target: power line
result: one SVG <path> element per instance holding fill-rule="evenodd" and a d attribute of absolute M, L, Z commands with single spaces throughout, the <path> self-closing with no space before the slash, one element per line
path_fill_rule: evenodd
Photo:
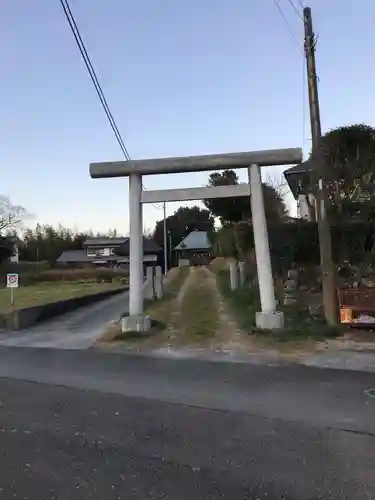
<path fill-rule="evenodd" d="M 105 112 L 112 129 L 115 135 L 117 141 L 127 161 L 131 159 L 130 155 L 121 135 L 107 101 L 86 48 L 68 1 L 69 0 L 59 0 L 74 37 L 89 74 L 100 100 L 102 106 Z M 156 208 L 160 210 L 164 208 L 151 204 Z M 142 189 L 145 189 L 142 184 Z"/>
<path fill-rule="evenodd" d="M 305 144 L 306 138 L 306 105 L 305 96 L 306 86 L 305 63 L 305 54 L 304 47 L 300 44 L 291 27 L 278 0 L 274 0 L 275 5 L 277 9 L 285 24 L 285 25 L 298 49 L 301 53 L 303 57 L 303 77 L 302 86 L 303 90 L 302 113 L 302 136 L 303 144 Z M 291 5 L 303 22 L 303 18 L 295 5 L 292 0 L 288 0 Z M 302 0 L 299 0 L 299 5 L 303 8 Z"/>
<path fill-rule="evenodd" d="M 297 8 L 294 3 L 293 0 L 288 0 L 293 9 L 303 22 L 303 17 L 302 15 Z M 299 3 L 303 10 L 303 5 L 301 1 L 299 1 Z"/>
<path fill-rule="evenodd" d="M 80 52 L 90 76 L 98 95 L 103 108 L 120 147 L 126 159 L 129 160 L 130 156 L 120 133 L 102 89 L 84 43 L 81 36 L 73 14 L 69 5 L 68 0 L 60 0 L 60 3 L 75 39 Z"/>
<path fill-rule="evenodd" d="M 298 41 L 286 17 L 278 1 L 279 0 L 274 0 L 275 5 L 285 24 L 287 29 L 289 32 L 293 40 L 297 47 L 301 52 L 304 57 L 304 51 L 302 47 Z"/>

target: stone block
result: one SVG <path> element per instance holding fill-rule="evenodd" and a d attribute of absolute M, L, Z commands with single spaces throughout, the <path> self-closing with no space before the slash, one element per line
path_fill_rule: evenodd
<path fill-rule="evenodd" d="M 134 316 L 127 316 L 122 318 L 121 323 L 122 328 L 122 332 L 140 332 L 138 333 L 146 332 L 150 330 L 152 325 L 150 316 L 142 315 L 136 315 Z"/>
<path fill-rule="evenodd" d="M 256 324 L 257 328 L 268 330 L 276 330 L 284 328 L 284 315 L 282 311 L 275 311 L 271 312 L 256 312 Z"/>
<path fill-rule="evenodd" d="M 295 280 L 288 279 L 284 284 L 284 289 L 287 290 L 287 289 L 294 290 L 297 288 L 298 284 Z"/>
<path fill-rule="evenodd" d="M 243 262 L 239 262 L 238 264 L 239 278 L 240 286 L 243 287 L 245 286 L 246 277 L 245 268 L 245 263 Z"/>
<path fill-rule="evenodd" d="M 239 287 L 239 273 L 237 265 L 237 263 L 233 261 L 232 260 L 229 264 L 230 279 L 231 289 L 232 291 L 238 289 Z"/>
<path fill-rule="evenodd" d="M 298 280 L 299 274 L 297 269 L 289 269 L 287 275 L 288 279 L 291 280 Z"/>

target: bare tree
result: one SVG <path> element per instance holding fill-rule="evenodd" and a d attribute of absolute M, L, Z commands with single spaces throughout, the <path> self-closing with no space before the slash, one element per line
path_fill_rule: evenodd
<path fill-rule="evenodd" d="M 281 175 L 275 176 L 268 173 L 267 173 L 265 181 L 265 183 L 273 188 L 284 201 L 285 198 L 290 190 L 287 182 L 282 173 L 279 174 Z"/>
<path fill-rule="evenodd" d="M 16 230 L 22 222 L 27 214 L 25 208 L 19 205 L 13 205 L 9 197 L 4 195 L 0 195 L 0 233 Z"/>

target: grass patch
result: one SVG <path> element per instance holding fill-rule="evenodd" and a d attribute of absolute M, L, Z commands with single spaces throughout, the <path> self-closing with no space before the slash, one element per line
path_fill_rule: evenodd
<path fill-rule="evenodd" d="M 196 269 L 196 275 L 189 286 L 185 293 L 181 304 L 180 317 L 182 328 L 184 332 L 189 338 L 198 339 L 203 339 L 213 337 L 219 328 L 219 313 L 218 306 L 214 291 L 207 279 L 207 274 L 202 270 Z"/>
<path fill-rule="evenodd" d="M 272 334 L 275 336 L 280 335 L 280 336 L 284 335 L 285 339 L 280 338 L 279 340 L 293 340 L 295 341 L 307 339 L 318 341 L 330 338 L 335 338 L 342 334 L 342 326 L 333 327 L 328 325 L 327 324 L 324 318 L 312 318 L 307 308 L 305 309 L 295 306 L 283 306 L 282 309 L 284 313 L 285 323 L 285 329 L 281 332 Z"/>
<path fill-rule="evenodd" d="M 145 302 L 144 306 L 146 313 L 154 320 L 160 324 L 167 324 L 169 321 L 174 309 L 174 305 L 173 303 L 180 290 L 187 278 L 190 271 L 189 267 L 178 267 L 172 276 L 165 285 L 163 299 L 159 300 Z"/>
<path fill-rule="evenodd" d="M 189 267 L 181 267 L 173 269 L 173 274 L 167 282 L 164 289 L 164 296 L 162 300 L 150 300 L 146 299 L 144 302 L 144 312 L 151 317 L 152 327 L 149 332 L 145 334 L 137 332 L 121 332 L 121 322 L 117 322 L 109 326 L 99 339 L 98 344 L 114 342 L 126 342 L 130 344 L 140 342 L 145 344 L 147 340 L 163 332 L 166 328 L 175 308 L 174 305 L 175 299 L 183 284 L 189 274 Z"/>
<path fill-rule="evenodd" d="M 259 295 L 253 287 L 247 287 L 232 291 L 230 285 L 230 281 L 229 270 L 225 269 L 219 269 L 215 274 L 219 290 L 223 297 L 229 305 L 236 318 L 238 326 L 245 332 L 253 333 L 256 329 L 255 318 L 255 313 L 260 310 L 260 306 Z"/>
<path fill-rule="evenodd" d="M 315 319 L 310 316 L 308 310 L 304 310 L 293 306 L 284 306 L 283 309 L 285 321 L 285 328 L 281 330 L 270 331 L 258 329 L 255 322 L 256 312 L 261 310 L 259 295 L 259 291 L 254 287 L 247 287 L 233 291 L 230 289 L 230 279 L 228 270 L 221 269 L 216 272 L 216 276 L 218 287 L 222 295 L 229 305 L 236 319 L 238 326 L 245 332 L 263 339 L 279 342 L 295 342 L 311 340 L 316 341 L 339 336 L 342 332 L 341 327 L 331 327 L 326 324 L 325 320 Z"/>
<path fill-rule="evenodd" d="M 120 282 L 106 283 L 54 282 L 56 283 L 49 282 L 16 288 L 15 290 L 15 301 L 14 308 L 19 309 L 56 302 L 57 301 L 71 299 L 106 291 L 122 288 L 123 286 Z M 0 313 L 6 313 L 11 311 L 10 296 L 10 290 L 4 287 L 0 291 Z"/>
<path fill-rule="evenodd" d="M 190 268 L 186 266 L 184 266 L 177 268 L 177 273 L 173 275 L 167 283 L 165 287 L 165 292 L 163 300 L 167 300 L 171 298 L 175 298 L 184 283 L 189 275 L 190 271 Z"/>

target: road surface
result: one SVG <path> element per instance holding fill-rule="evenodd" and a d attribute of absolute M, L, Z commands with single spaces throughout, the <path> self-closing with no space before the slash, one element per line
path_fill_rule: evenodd
<path fill-rule="evenodd" d="M 213 363 L 190 360 L 170 360 L 82 351 L 0 348 L 0 426 L 1 442 L 0 465 L 0 498 L 42 499 L 171 500 L 229 499 L 234 500 L 318 500 L 375 500 L 375 400 L 365 395 L 364 391 L 375 384 L 373 374 L 319 369 L 296 366 L 272 367 L 256 365 Z"/>
<path fill-rule="evenodd" d="M 0 346 L 37 347 L 41 347 L 45 348 L 50 347 L 62 349 L 86 349 L 92 345 L 102 333 L 111 321 L 120 318 L 121 314 L 128 311 L 128 291 L 125 292 L 68 313 L 19 331 L 3 332 L 0 333 Z"/>

